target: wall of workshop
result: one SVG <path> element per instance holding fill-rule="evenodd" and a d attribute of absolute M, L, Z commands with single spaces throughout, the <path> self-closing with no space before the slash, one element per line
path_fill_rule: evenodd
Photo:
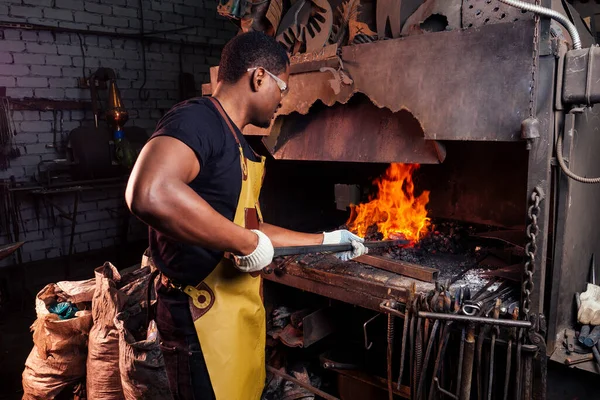
<path fill-rule="evenodd" d="M 40 98 L 58 100 L 90 101 L 90 90 L 78 88 L 78 78 L 89 75 L 99 67 L 114 68 L 118 78 L 117 84 L 130 115 L 129 125 L 141 126 L 151 134 L 160 116 L 178 101 L 178 78 L 181 56 L 183 71 L 194 75 L 197 93 L 201 95 L 201 84 L 209 81 L 209 67 L 218 63 L 222 46 L 237 32 L 234 24 L 216 15 L 216 0 L 142 0 L 142 10 L 139 0 L 0 0 L 0 23 L 16 22 L 100 32 L 135 34 L 140 32 L 142 14 L 145 32 L 170 30 L 186 27 L 191 28 L 180 31 L 151 35 L 171 42 L 167 43 L 150 43 L 146 45 L 146 83 L 144 87 L 149 96 L 148 100 L 140 99 L 138 93 L 144 79 L 140 40 L 83 33 L 64 33 L 30 29 L 0 28 L 0 86 L 6 87 L 7 95 L 11 99 Z M 66 139 L 70 130 L 83 125 L 92 125 L 92 111 L 73 110 L 57 111 L 24 110 L 12 112 L 16 132 L 15 143 L 22 155 L 12 161 L 7 171 L 0 171 L 0 179 L 13 178 L 21 183 L 35 180 L 39 162 L 63 157 L 62 151 L 51 147 L 55 132 L 59 139 Z M 98 190 L 81 193 L 74 248 L 77 253 L 118 244 L 124 204 L 122 188 L 107 190 Z M 27 241 L 23 248 L 23 262 L 33 261 L 67 255 L 70 230 L 70 221 L 52 215 L 49 208 L 24 196 L 20 203 L 21 227 L 25 231 L 19 239 Z M 129 239 L 145 238 L 147 234 L 145 226 L 132 218 Z M 54 198 L 61 207 L 70 211 L 73 204 L 72 195 L 62 195 Z M 6 227 L 2 227 L 0 244 L 8 242 Z M 10 258 L 3 263 L 14 262 Z"/>

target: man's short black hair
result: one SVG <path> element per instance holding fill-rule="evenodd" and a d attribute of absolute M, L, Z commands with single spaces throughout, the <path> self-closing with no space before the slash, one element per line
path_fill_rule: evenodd
<path fill-rule="evenodd" d="M 223 49 L 219 66 L 218 75 L 218 82 L 223 81 L 229 83 L 236 83 L 246 73 L 249 68 L 256 67 L 262 67 L 276 75 L 283 73 L 289 63 L 289 59 L 286 51 L 275 39 L 261 32 L 255 31 L 238 35 L 228 42 Z"/>

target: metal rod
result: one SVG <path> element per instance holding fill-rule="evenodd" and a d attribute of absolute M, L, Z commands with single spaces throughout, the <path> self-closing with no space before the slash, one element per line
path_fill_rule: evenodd
<path fill-rule="evenodd" d="M 516 352 L 515 376 L 515 391 L 514 400 L 520 400 L 522 397 L 521 384 L 522 380 L 521 365 L 522 341 L 522 332 L 520 329 L 519 333 L 518 342 Z"/>
<path fill-rule="evenodd" d="M 394 329 L 394 321 L 395 317 L 391 314 L 388 314 L 387 327 L 387 378 L 388 396 L 389 400 L 393 400 L 394 396 L 393 388 L 392 371 L 392 359 L 393 351 Z"/>
<path fill-rule="evenodd" d="M 416 399 L 420 399 L 421 397 L 422 390 L 427 373 L 427 369 L 429 362 L 430 355 L 435 341 L 436 335 L 440 322 L 439 320 L 435 320 L 429 339 L 423 363 L 423 367 L 417 389 L 417 394 Z"/>
<path fill-rule="evenodd" d="M 496 338 L 499 333 L 498 327 L 494 326 L 493 328 L 490 346 L 490 360 L 489 365 L 488 388 L 487 399 L 490 400 L 492 399 L 492 392 L 494 373 L 494 358 L 495 354 Z M 499 319 L 501 300 L 498 298 L 496 301 L 493 314 L 493 319 Z"/>
<path fill-rule="evenodd" d="M 286 380 L 294 383 L 300 386 L 314 394 L 323 398 L 327 400 L 340 400 L 339 398 L 335 397 L 324 392 L 318 389 L 313 386 L 303 382 L 271 366 L 267 365 L 266 370 Z"/>
<path fill-rule="evenodd" d="M 505 378 L 504 391 L 503 400 L 508 400 L 508 394 L 510 379 L 510 373 L 512 361 L 512 339 L 509 339 L 507 346 L 506 370 L 505 374 Z"/>
<path fill-rule="evenodd" d="M 291 255 L 306 254 L 328 252 L 352 251 L 353 247 L 351 243 L 346 243 L 344 244 L 311 245 L 305 246 L 299 246 L 277 247 L 274 250 L 274 257 Z M 371 248 L 388 247 L 408 244 L 411 242 L 404 240 L 390 240 L 386 241 L 380 241 L 364 242 L 363 245 L 367 248 Z"/>
<path fill-rule="evenodd" d="M 436 386 L 436 389 L 441 393 L 453 399 L 457 399 L 459 398 L 455 395 L 442 388 L 439 383 L 439 379 L 436 377 L 434 377 L 433 380 Z"/>
<path fill-rule="evenodd" d="M 405 312 L 405 316 L 404 320 L 402 338 L 401 349 L 400 364 L 400 368 L 397 386 L 398 390 L 400 390 L 404 369 L 406 350 L 407 336 L 410 316 L 410 312 L 408 307 Z"/>
<path fill-rule="evenodd" d="M 418 315 L 421 318 L 425 318 L 463 322 L 470 322 L 482 324 L 503 326 L 504 327 L 530 328 L 532 325 L 530 321 L 500 319 L 496 319 L 484 317 L 466 316 L 462 315 L 427 312 L 419 312 Z"/>
<path fill-rule="evenodd" d="M 471 389 L 475 347 L 475 325 L 472 323 L 469 325 L 465 339 L 465 351 L 462 368 L 462 381 L 460 391 L 460 400 L 470 400 Z"/>
<path fill-rule="evenodd" d="M 438 347 L 438 351 L 434 365 L 433 375 L 433 379 L 430 385 L 428 400 L 433 400 L 434 394 L 434 384 L 440 370 L 443 358 L 444 358 L 446 350 L 450 335 L 450 326 L 452 323 L 451 321 L 447 321 L 443 329 L 442 334 L 442 338 L 440 342 Z"/>
<path fill-rule="evenodd" d="M 368 341 L 367 325 L 379 316 L 382 314 L 377 313 L 379 314 L 377 314 L 368 320 L 363 324 L 364 344 L 366 350 L 370 350 L 370 347 L 371 349 L 373 343 Z"/>
<path fill-rule="evenodd" d="M 594 360 L 594 356 L 593 353 L 589 353 L 577 358 L 566 358 L 564 362 L 566 366 L 570 366 Z"/>
<path fill-rule="evenodd" d="M 456 399 L 460 395 L 460 391 L 462 378 L 462 368 L 464 357 L 464 353 L 466 333 L 466 328 L 464 327 L 462 328 L 461 337 L 461 341 L 459 351 L 458 370 L 457 374 L 456 395 Z"/>

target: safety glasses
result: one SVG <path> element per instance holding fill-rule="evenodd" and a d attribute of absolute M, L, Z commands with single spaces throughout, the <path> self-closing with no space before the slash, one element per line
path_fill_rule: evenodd
<path fill-rule="evenodd" d="M 262 67 L 255 67 L 247 69 L 248 72 L 252 72 L 258 69 L 258 68 L 262 68 L 268 75 L 274 79 L 280 91 L 282 97 L 286 95 L 288 92 L 288 87 L 286 83 L 281 79 L 275 75 L 264 68 Z"/>

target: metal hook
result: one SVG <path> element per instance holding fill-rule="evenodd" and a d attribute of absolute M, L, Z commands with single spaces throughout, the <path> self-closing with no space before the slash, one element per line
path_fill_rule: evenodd
<path fill-rule="evenodd" d="M 380 315 L 379 313 L 378 313 L 370 319 L 363 324 L 364 341 L 365 349 L 369 351 L 373 344 L 373 343 L 368 341 L 367 326 L 367 325 Z"/>

